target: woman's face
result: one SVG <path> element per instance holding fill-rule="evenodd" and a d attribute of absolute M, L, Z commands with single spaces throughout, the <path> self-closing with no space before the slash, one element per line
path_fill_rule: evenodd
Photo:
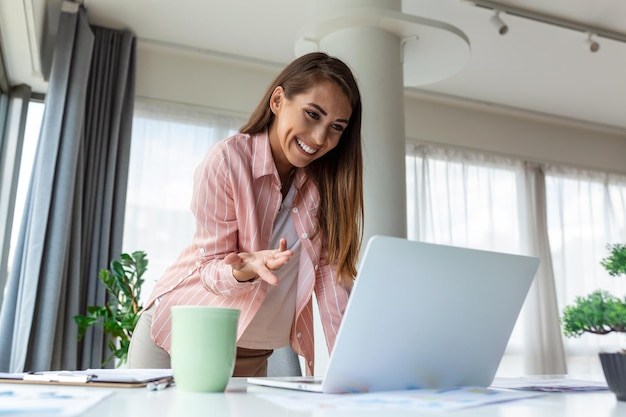
<path fill-rule="evenodd" d="M 275 116 L 269 128 L 269 138 L 273 156 L 280 175 L 286 175 L 295 167 L 305 167 L 313 161 L 321 157 L 336 147 L 343 132 L 346 128 L 351 115 L 352 109 L 348 98 L 336 83 L 329 81 L 325 81 L 315 85 L 308 90 L 289 99 L 285 95 L 282 86 L 276 87 L 270 99 L 270 107 Z"/>

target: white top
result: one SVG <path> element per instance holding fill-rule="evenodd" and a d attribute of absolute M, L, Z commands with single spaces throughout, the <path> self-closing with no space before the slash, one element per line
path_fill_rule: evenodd
<path fill-rule="evenodd" d="M 294 252 L 290 261 L 274 273 L 279 280 L 279 285 L 269 287 L 266 297 L 256 316 L 252 320 L 237 344 L 241 347 L 253 349 L 275 349 L 288 345 L 291 329 L 295 315 L 296 303 L 297 280 L 301 246 L 295 226 L 289 210 L 295 195 L 295 187 L 292 186 L 282 203 L 275 222 L 270 243 L 270 248 L 277 248 L 281 238 L 286 238 L 288 248 Z"/>

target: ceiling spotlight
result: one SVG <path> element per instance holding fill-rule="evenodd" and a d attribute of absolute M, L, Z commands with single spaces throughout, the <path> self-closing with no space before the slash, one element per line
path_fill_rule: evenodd
<path fill-rule="evenodd" d="M 494 15 L 490 18 L 491 23 L 497 28 L 499 34 L 501 35 L 505 35 L 508 31 L 508 26 L 500 17 L 500 11 L 498 10 L 493 10 L 495 11 Z"/>
<path fill-rule="evenodd" d="M 589 50 L 589 51 L 593 53 L 597 52 L 600 48 L 600 44 L 592 38 L 594 34 L 590 33 L 587 33 L 587 38 L 584 43 L 584 48 Z"/>

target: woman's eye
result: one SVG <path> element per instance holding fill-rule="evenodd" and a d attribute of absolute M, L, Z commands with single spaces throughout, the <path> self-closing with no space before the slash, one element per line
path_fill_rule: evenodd
<path fill-rule="evenodd" d="M 313 111 L 307 110 L 306 112 L 310 117 L 314 119 L 319 120 L 319 114 Z"/>
<path fill-rule="evenodd" d="M 336 124 L 332 125 L 332 128 L 340 132 L 342 132 L 344 130 L 344 126 L 342 125 L 341 125 Z"/>

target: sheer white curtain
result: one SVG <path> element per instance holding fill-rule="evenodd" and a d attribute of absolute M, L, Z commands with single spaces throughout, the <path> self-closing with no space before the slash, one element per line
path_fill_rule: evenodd
<path fill-rule="evenodd" d="M 524 305 L 520 314 L 524 332 L 522 345 L 523 349 L 522 353 L 523 369 L 526 374 L 564 374 L 568 373 L 559 312 L 548 230 L 546 188 L 544 167 L 539 164 L 527 162 L 524 166 L 524 183 L 520 182 L 518 191 L 521 196 L 520 206 L 524 208 L 525 215 L 522 219 L 522 235 L 526 242 L 526 246 L 529 254 L 539 257 L 541 261 Z"/>
<path fill-rule="evenodd" d="M 572 303 L 577 296 L 583 296 L 597 289 L 606 289 L 621 297 L 626 296 L 626 277 L 610 277 L 600 264 L 601 259 L 609 255 L 605 245 L 609 243 L 626 243 L 626 176 L 617 175 L 552 166 L 547 166 L 546 171 L 546 188 L 549 232 L 560 312 L 565 306 Z M 604 336 L 584 335 L 579 338 L 565 339 L 569 370 L 573 373 L 597 373 L 601 369 L 596 353 L 605 350 L 612 350 L 626 346 L 626 337 L 614 334 Z"/>
<path fill-rule="evenodd" d="M 530 233 L 542 222 L 536 208 L 545 199 L 537 198 L 536 184 L 536 173 L 520 160 L 455 149 L 448 149 L 426 145 L 409 145 L 407 149 L 407 193 L 408 235 L 410 239 L 510 253 L 534 255 L 543 259 L 549 256 L 546 236 Z M 549 264 L 538 275 L 533 286 L 509 343 L 506 354 L 498 371 L 498 375 L 517 375 L 531 373 L 564 373 L 565 369 L 554 291 L 549 291 L 553 278 Z M 532 336 L 528 336 L 528 328 L 532 329 Z M 555 336 L 546 338 L 545 333 Z"/>
<path fill-rule="evenodd" d="M 504 252 L 519 253 L 522 249 L 519 234 L 520 233 L 516 186 L 517 178 L 522 169 L 522 164 L 515 161 L 451 149 L 445 149 L 422 145 L 409 146 L 406 159 L 407 175 L 407 203 L 408 227 L 407 236 L 411 239 L 484 249 L 498 249 Z"/>
<path fill-rule="evenodd" d="M 598 288 L 607 289 L 622 297 L 626 294 L 626 279 L 610 277 L 599 264 L 600 260 L 607 255 L 606 244 L 626 241 L 626 176 L 530 163 L 514 159 L 428 145 L 412 145 L 407 146 L 407 173 L 408 237 L 412 239 L 514 253 L 528 254 L 541 257 L 541 265 L 514 331 L 498 374 L 503 375 L 538 374 L 543 373 L 597 374 L 601 372 L 597 352 L 626 345 L 625 337 L 617 335 L 601 336 L 586 335 L 578 339 L 564 339 L 559 318 L 565 305 L 572 303 L 575 297 L 584 295 Z"/>
<path fill-rule="evenodd" d="M 149 262 L 141 295 L 144 300 L 149 296 L 155 283 L 184 247 L 190 243 L 195 229 L 194 219 L 189 208 L 192 192 L 194 171 L 213 144 L 235 133 L 244 124 L 245 119 L 237 115 L 227 115 L 211 109 L 165 102 L 136 99 L 134 115 L 123 247 L 125 253 L 143 249 L 147 254 Z"/>

